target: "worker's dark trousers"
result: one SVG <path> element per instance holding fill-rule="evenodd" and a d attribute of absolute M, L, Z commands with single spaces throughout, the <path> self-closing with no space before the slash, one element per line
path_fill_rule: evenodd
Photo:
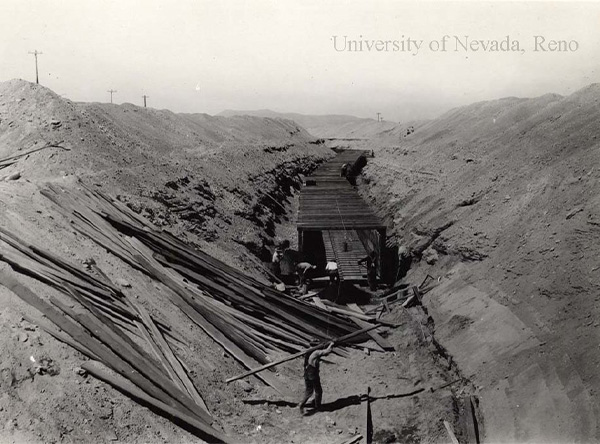
<path fill-rule="evenodd" d="M 329 271 L 329 276 L 330 282 L 331 284 L 336 283 L 339 281 L 339 273 L 336 269 L 335 271 Z"/>
<path fill-rule="evenodd" d="M 376 272 L 368 272 L 367 274 L 367 278 L 369 286 L 371 291 L 376 291 L 377 289 L 376 276 Z"/>
<path fill-rule="evenodd" d="M 322 393 L 322 389 L 320 379 L 312 380 L 305 378 L 305 394 L 303 399 L 300 404 L 300 408 L 304 408 L 308 400 L 314 392 L 314 403 L 315 409 L 320 409 L 321 405 Z"/>

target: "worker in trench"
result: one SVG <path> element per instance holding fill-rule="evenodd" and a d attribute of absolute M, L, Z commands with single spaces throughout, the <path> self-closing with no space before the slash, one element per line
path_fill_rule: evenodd
<path fill-rule="evenodd" d="M 308 285 L 307 280 L 309 276 L 310 278 L 310 273 L 314 271 L 318 267 L 307 262 L 299 262 L 296 267 L 296 271 L 298 276 L 298 280 L 299 290 L 302 295 L 306 294 Z"/>
<path fill-rule="evenodd" d="M 279 245 L 279 249 L 282 254 L 278 254 L 276 260 L 278 261 L 279 271 L 280 274 L 277 277 L 281 279 L 286 285 L 293 285 L 296 279 L 295 266 L 297 261 L 296 259 L 297 253 L 290 248 L 290 244 L 289 240 L 285 240 Z"/>
<path fill-rule="evenodd" d="M 347 176 L 348 168 L 348 164 L 346 163 L 344 163 L 341 168 L 340 176 L 342 177 L 346 177 Z"/>
<path fill-rule="evenodd" d="M 278 277 L 282 276 L 281 275 L 281 262 L 283 255 L 283 251 L 282 249 L 279 245 L 275 250 L 272 256 L 272 270 L 274 274 Z"/>
<path fill-rule="evenodd" d="M 363 265 L 361 264 L 366 263 L 367 273 L 367 278 L 370 290 L 375 292 L 377 289 L 377 285 L 376 281 L 377 277 L 377 271 L 378 265 L 377 256 L 375 251 L 371 251 L 367 256 L 363 258 L 358 261 L 358 265 Z"/>
<path fill-rule="evenodd" d="M 306 353 L 304 357 L 304 369 L 305 391 L 304 397 L 299 406 L 301 414 L 304 415 L 305 413 L 304 409 L 310 397 L 314 394 L 314 412 L 318 411 L 321 407 L 322 396 L 323 392 L 320 379 L 320 361 L 322 357 L 330 354 L 335 343 L 331 341 L 326 349 L 318 349 L 314 351 Z M 311 341 L 311 345 L 315 345 L 319 343 L 318 341 Z"/>
<path fill-rule="evenodd" d="M 329 261 L 326 265 L 325 269 L 327 273 L 329 276 L 330 281 L 330 285 L 337 284 L 339 281 L 339 272 L 337 262 L 333 261 Z"/>

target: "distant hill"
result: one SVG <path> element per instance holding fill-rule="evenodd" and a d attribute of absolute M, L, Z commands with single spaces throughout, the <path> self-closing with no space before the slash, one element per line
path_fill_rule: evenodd
<path fill-rule="evenodd" d="M 249 116 L 275 118 L 280 118 L 292 120 L 305 129 L 313 136 L 321 138 L 370 138 L 378 135 L 378 134 L 395 128 L 398 124 L 394 122 L 378 122 L 374 119 L 366 118 L 361 118 L 349 115 L 307 115 L 296 113 L 282 113 L 266 109 L 262 110 L 225 110 L 217 115 L 228 117 L 245 115 Z"/>

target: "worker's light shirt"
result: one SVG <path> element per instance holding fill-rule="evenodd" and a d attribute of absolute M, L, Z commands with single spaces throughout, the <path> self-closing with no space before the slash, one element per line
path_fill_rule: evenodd
<path fill-rule="evenodd" d="M 332 261 L 331 261 L 327 263 L 325 268 L 327 272 L 328 271 L 334 271 L 338 269 L 338 266 L 336 262 Z"/>

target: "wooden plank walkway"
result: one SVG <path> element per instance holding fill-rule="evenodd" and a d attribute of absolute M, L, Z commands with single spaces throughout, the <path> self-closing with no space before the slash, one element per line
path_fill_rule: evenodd
<path fill-rule="evenodd" d="M 368 255 L 363 245 L 355 231 L 324 231 L 322 234 L 328 261 L 336 261 L 338 266 L 340 281 L 362 281 L 366 280 L 366 269 L 358 265 L 357 261 Z M 345 243 L 348 248 L 343 248 Z"/>

